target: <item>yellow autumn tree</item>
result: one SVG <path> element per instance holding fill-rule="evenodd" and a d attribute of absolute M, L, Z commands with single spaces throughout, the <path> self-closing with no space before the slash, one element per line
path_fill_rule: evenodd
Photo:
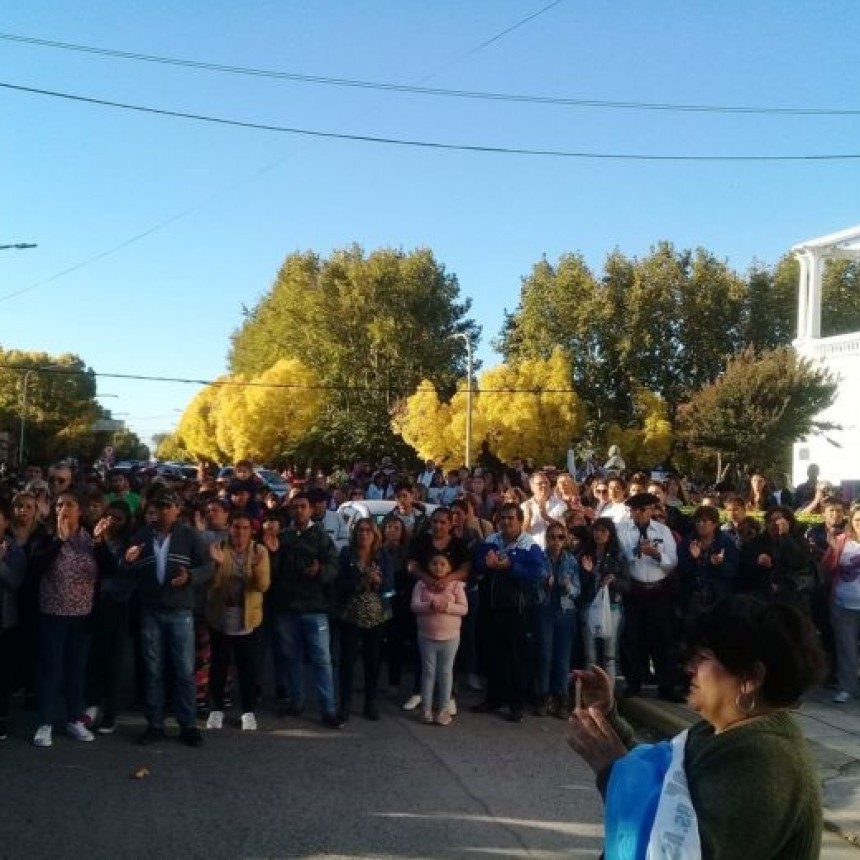
<path fill-rule="evenodd" d="M 243 375 L 222 377 L 196 395 L 181 418 L 177 432 L 178 442 L 195 457 L 230 463 L 245 457 L 263 463 L 272 461 L 283 451 L 285 446 L 307 432 L 317 418 L 325 400 L 325 392 L 319 388 L 317 375 L 298 359 L 281 359 L 262 373 L 249 379 Z"/>
<path fill-rule="evenodd" d="M 606 446 L 617 444 L 621 449 L 623 457 L 628 466 L 647 468 L 662 463 L 670 453 L 674 438 L 665 400 L 653 392 L 638 386 L 634 395 L 634 409 L 638 426 L 623 428 L 616 424 L 609 425 L 606 434 Z"/>
<path fill-rule="evenodd" d="M 252 384 L 244 389 L 245 412 L 243 424 L 244 453 L 236 451 L 235 458 L 248 457 L 257 462 L 270 462 L 280 455 L 287 444 L 304 435 L 312 426 L 324 404 L 325 392 L 319 386 L 319 378 L 313 371 L 297 359 L 280 359 L 274 365 L 252 380 Z"/>
<path fill-rule="evenodd" d="M 414 394 L 409 397 L 404 404 L 395 410 L 392 422 L 392 429 L 419 453 L 422 459 L 432 458 L 447 465 L 456 460 L 457 451 L 450 433 L 451 423 L 451 404 L 441 403 L 434 385 L 429 381 L 423 380 Z M 459 446 L 464 451 L 464 442 Z"/>
<path fill-rule="evenodd" d="M 572 372 L 570 361 L 562 349 L 556 348 L 548 359 L 527 359 L 515 365 L 502 365 L 482 373 L 480 384 L 479 409 L 492 451 L 505 462 L 517 457 L 533 458 L 539 464 L 559 462 L 564 459 L 570 440 L 581 432 L 585 417 L 583 405 L 571 385 Z"/>
<path fill-rule="evenodd" d="M 216 440 L 217 412 L 219 397 L 222 389 L 216 384 L 211 384 L 197 393 L 181 416 L 176 433 L 178 447 L 183 448 L 197 459 L 208 459 L 219 463 L 225 459 L 224 451 L 220 449 Z M 223 381 L 226 377 L 217 381 Z"/>
<path fill-rule="evenodd" d="M 229 377 L 220 384 L 217 398 L 213 409 L 215 428 L 215 439 L 219 449 L 223 451 L 228 462 L 233 462 L 246 456 L 250 441 L 250 424 L 247 417 L 248 411 L 245 383 L 248 381 L 242 374 Z"/>
<path fill-rule="evenodd" d="M 487 441 L 491 451 L 504 460 L 517 456 L 532 457 L 543 463 L 563 460 L 570 439 L 581 431 L 585 413 L 570 383 L 571 373 L 570 362 L 559 348 L 549 359 L 527 360 L 515 366 L 502 365 L 481 374 L 473 399 L 472 422 L 472 447 L 474 456 L 483 441 Z M 394 416 L 393 427 L 423 458 L 432 457 L 449 466 L 464 463 L 467 405 L 467 387 L 464 380 L 448 403 L 441 402 L 433 385 L 425 380 Z"/>

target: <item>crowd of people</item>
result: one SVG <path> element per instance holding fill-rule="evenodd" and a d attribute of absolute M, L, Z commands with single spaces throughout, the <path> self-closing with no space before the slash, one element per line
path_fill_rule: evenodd
<path fill-rule="evenodd" d="M 860 507 L 846 503 L 814 474 L 791 494 L 783 477 L 751 474 L 747 486 L 720 486 L 695 495 L 682 479 L 626 471 L 617 449 L 607 464 L 582 473 L 535 469 L 521 460 L 504 467 L 443 470 L 430 460 L 415 474 L 404 474 L 386 457 L 375 470 L 363 464 L 319 474 L 286 474 L 291 491 L 281 498 L 259 482 L 249 461 L 238 462 L 227 478 L 201 467 L 197 479 L 118 470 L 83 472 L 64 460 L 45 469 L 32 465 L 0 491 L 0 739 L 7 736 L 10 703 L 18 690 L 37 715 L 33 745 L 51 746 L 56 724 L 78 742 L 114 732 L 124 690 L 131 689 L 146 718 L 144 745 L 164 739 L 166 713 L 175 715 L 181 741 L 193 747 L 203 742 L 200 728 L 223 729 L 235 696 L 241 730 L 254 731 L 263 690 L 274 689 L 274 707 L 280 715 L 300 715 L 306 707 L 305 667 L 308 663 L 322 724 L 340 729 L 353 713 L 356 663 L 363 662 L 362 713 L 369 720 L 380 719 L 379 687 L 397 688 L 412 674 L 402 707 L 444 727 L 457 715 L 457 685 L 485 693 L 475 712 L 500 712 L 519 723 L 527 712 L 568 718 L 571 668 L 597 665 L 613 685 L 623 675 L 625 695 L 638 695 L 652 679 L 661 698 L 681 701 L 690 680 L 684 661 L 685 623 L 734 594 L 754 595 L 766 604 L 791 605 L 812 619 L 833 659 L 834 701 L 845 702 L 856 692 L 860 622 Z M 344 519 L 336 510 L 345 500 L 391 500 L 384 515 Z M 806 530 L 799 526 L 794 508 L 821 514 L 821 522 Z"/>

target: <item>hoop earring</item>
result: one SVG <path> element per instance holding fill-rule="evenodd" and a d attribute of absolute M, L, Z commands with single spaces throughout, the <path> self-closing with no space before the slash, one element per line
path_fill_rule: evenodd
<path fill-rule="evenodd" d="M 757 704 L 754 693 L 747 693 L 739 692 L 736 697 L 734 703 L 737 710 L 748 716 L 755 710 Z"/>

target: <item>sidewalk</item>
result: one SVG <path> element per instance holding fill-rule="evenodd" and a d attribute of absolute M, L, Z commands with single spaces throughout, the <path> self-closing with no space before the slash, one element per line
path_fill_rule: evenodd
<path fill-rule="evenodd" d="M 825 830 L 825 845 L 821 856 L 832 859 L 849 851 L 860 859 L 860 701 L 856 698 L 841 706 L 831 703 L 832 691 L 821 689 L 813 692 L 795 716 L 821 773 Z M 647 697 L 620 698 L 618 702 L 621 714 L 635 724 L 646 726 L 668 736 L 688 728 L 699 717 L 685 706 Z M 843 841 L 828 837 L 828 833 L 840 835 Z"/>

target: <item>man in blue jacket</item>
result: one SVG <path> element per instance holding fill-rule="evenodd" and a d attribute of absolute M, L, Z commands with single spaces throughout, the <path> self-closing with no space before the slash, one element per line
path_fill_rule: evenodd
<path fill-rule="evenodd" d="M 506 503 L 500 507 L 498 515 L 498 532 L 489 536 L 477 549 L 474 568 L 480 585 L 482 606 L 486 606 L 488 679 L 486 700 L 472 709 L 477 712 L 497 711 L 507 704 L 509 710 L 508 720 L 517 723 L 522 722 L 527 685 L 527 630 L 528 608 L 535 599 L 544 575 L 547 562 L 543 551 L 531 536 L 523 530 L 524 514 L 516 503 Z"/>
<path fill-rule="evenodd" d="M 165 657 L 169 660 L 174 677 L 174 702 L 176 718 L 180 728 L 179 739 L 188 746 L 200 746 L 203 737 L 196 726 L 196 694 L 194 656 L 194 586 L 201 585 L 212 579 L 214 571 L 206 545 L 197 531 L 178 521 L 180 507 L 177 495 L 166 489 L 155 492 L 147 502 L 146 509 L 154 513 L 154 520 L 135 536 L 125 556 L 126 568 L 134 578 L 141 605 L 141 632 L 145 673 L 147 730 L 139 737 L 139 743 L 146 745 L 164 738 L 164 671 Z"/>

